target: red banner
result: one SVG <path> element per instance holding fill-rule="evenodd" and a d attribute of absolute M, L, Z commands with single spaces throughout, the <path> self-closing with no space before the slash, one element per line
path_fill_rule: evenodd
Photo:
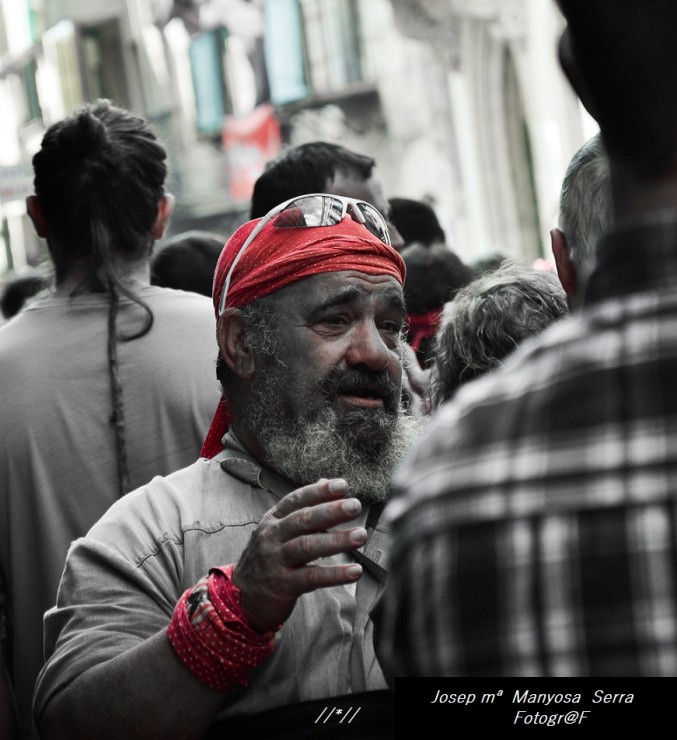
<path fill-rule="evenodd" d="M 230 193 L 235 200 L 246 201 L 251 199 L 254 183 L 263 170 L 266 163 L 280 151 L 282 143 L 279 122 L 275 116 L 273 106 L 269 104 L 264 104 L 257 107 L 251 114 L 241 117 L 227 116 L 223 127 L 222 140 L 227 159 Z"/>

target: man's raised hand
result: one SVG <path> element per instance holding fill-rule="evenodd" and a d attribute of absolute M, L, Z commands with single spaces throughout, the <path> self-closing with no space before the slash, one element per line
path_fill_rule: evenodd
<path fill-rule="evenodd" d="M 275 629 L 289 617 L 298 597 L 302 594 L 321 588 L 347 584 L 359 579 L 363 570 L 359 564 L 337 565 L 309 565 L 317 559 L 351 551 L 364 545 L 367 539 L 367 531 L 361 527 L 332 532 L 326 530 L 354 519 L 361 513 L 361 503 L 355 498 L 346 498 L 347 484 L 343 479 L 321 479 L 315 483 L 292 491 L 265 514 L 249 541 L 233 572 L 233 582 L 240 590 L 240 605 L 251 626 L 261 632 Z"/>

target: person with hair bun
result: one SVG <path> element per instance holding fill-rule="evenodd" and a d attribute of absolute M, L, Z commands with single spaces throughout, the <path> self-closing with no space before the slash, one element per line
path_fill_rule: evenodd
<path fill-rule="evenodd" d="M 150 258 L 154 241 L 162 237 L 172 210 L 173 197 L 164 190 L 167 173 L 166 151 L 144 120 L 103 100 L 83 108 L 48 129 L 33 160 L 35 194 L 27 198 L 27 210 L 38 235 L 45 239 L 54 265 L 55 287 L 51 295 L 32 304 L 0 328 L 0 386 L 3 398 L 0 431 L 0 602 L 5 604 L 3 646 L 14 687 L 21 734 L 36 736 L 31 717 L 33 686 L 42 663 L 42 614 L 54 604 L 67 550 L 120 497 L 158 475 L 165 475 L 190 463 L 197 456 L 219 392 L 214 373 L 213 349 L 215 325 L 209 298 L 150 285 Z"/>

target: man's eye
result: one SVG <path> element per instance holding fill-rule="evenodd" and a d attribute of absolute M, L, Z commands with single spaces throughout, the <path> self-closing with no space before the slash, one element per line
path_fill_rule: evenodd
<path fill-rule="evenodd" d="M 348 321 L 346 317 L 342 315 L 331 315 L 333 316 L 328 316 L 322 319 L 321 323 L 333 326 L 342 326 L 348 323 Z"/>
<path fill-rule="evenodd" d="M 394 334 L 399 334 L 402 328 L 401 323 L 393 321 L 386 321 L 381 323 L 380 327 L 381 331 L 383 331 Z"/>

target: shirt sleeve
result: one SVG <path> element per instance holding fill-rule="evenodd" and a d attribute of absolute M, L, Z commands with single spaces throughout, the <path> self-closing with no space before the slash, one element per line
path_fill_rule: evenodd
<path fill-rule="evenodd" d="M 102 664 L 141 643 L 167 626 L 181 591 L 180 576 L 176 565 L 181 562 L 178 542 L 168 539 L 159 546 L 154 554 L 139 561 L 125 558 L 110 544 L 88 537 L 76 541 L 70 549 L 55 606 L 45 614 L 45 649 L 46 663 L 38 677 L 34 699 L 34 713 L 38 723 L 47 704 L 53 696 L 90 668 Z"/>

